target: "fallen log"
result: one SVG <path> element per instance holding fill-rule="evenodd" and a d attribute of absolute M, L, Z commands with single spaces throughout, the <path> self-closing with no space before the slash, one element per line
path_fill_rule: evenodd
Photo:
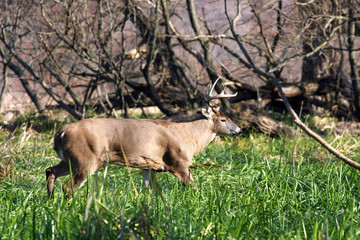
<path fill-rule="evenodd" d="M 273 137 L 292 136 L 299 135 L 300 133 L 292 127 L 287 125 L 282 122 L 274 120 L 267 116 L 259 113 L 255 113 L 255 111 L 249 108 L 241 110 L 232 110 L 227 113 L 232 120 L 243 129 L 252 130 L 263 133 L 269 135 Z M 170 121 L 181 122 L 192 121 L 202 117 L 201 110 L 192 110 L 190 111 L 182 112 L 172 116 L 171 116 L 166 119 Z"/>

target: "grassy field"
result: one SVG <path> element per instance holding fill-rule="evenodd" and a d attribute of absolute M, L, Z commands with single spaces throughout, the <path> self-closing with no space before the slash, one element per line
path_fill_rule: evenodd
<path fill-rule="evenodd" d="M 14 131 L 0 130 L 0 239 L 184 239 L 356 239 L 360 237 L 360 205 L 359 172 L 341 163 L 305 135 L 294 138 L 273 138 L 260 134 L 248 132 L 236 139 L 217 139 L 195 158 L 191 171 L 195 181 L 195 187 L 182 187 L 176 178 L 168 173 L 157 173 L 156 178 L 157 186 L 150 191 L 142 189 L 141 172 L 137 169 L 130 169 L 113 165 L 104 166 L 77 192 L 71 201 L 64 200 L 61 185 L 69 178 L 63 177 L 56 182 L 54 203 L 47 202 L 45 175 L 45 169 L 51 165 L 57 164 L 59 160 L 52 148 L 52 137 L 61 122 L 39 121 L 31 122 L 23 119 Z M 333 133 L 324 136 L 327 141 L 347 155 L 360 162 L 359 152 L 360 148 L 359 136 L 340 136 Z"/>

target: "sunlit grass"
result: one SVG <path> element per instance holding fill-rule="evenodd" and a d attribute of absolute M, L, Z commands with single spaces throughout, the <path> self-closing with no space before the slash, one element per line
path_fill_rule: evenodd
<path fill-rule="evenodd" d="M 359 237 L 360 229 L 359 219 L 360 197 L 358 184 L 359 172 L 340 162 L 322 148 L 317 143 L 305 136 L 299 136 L 295 138 L 273 138 L 260 134 L 249 132 L 238 138 L 217 139 L 195 158 L 191 172 L 194 178 L 195 186 L 183 187 L 174 176 L 168 173 L 156 173 L 156 184 L 152 190 L 143 190 L 140 170 L 131 169 L 130 173 L 135 185 L 135 191 L 126 168 L 113 165 L 105 165 L 81 188 L 77 192 L 71 201 L 64 200 L 61 186 L 68 177 L 59 178 L 55 185 L 55 197 L 52 204 L 47 201 L 45 177 L 45 169 L 51 165 L 57 164 L 59 160 L 52 148 L 52 139 L 55 129 L 62 123 L 46 124 L 41 132 L 35 131 L 28 122 L 22 121 L 14 132 L 0 131 L 1 150 L 0 155 L 1 172 L 0 177 L 0 235 L 2 239 L 150 239 L 247 239 L 251 238 L 300 239 L 308 238 L 317 239 L 355 239 Z M 331 133 L 326 139 L 356 161 L 360 161 L 358 153 L 360 149 L 358 136 L 341 136 Z"/>

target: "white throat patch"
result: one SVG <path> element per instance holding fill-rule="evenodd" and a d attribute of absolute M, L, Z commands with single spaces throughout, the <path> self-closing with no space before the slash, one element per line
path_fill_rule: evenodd
<path fill-rule="evenodd" d="M 215 139 L 216 135 L 216 133 L 214 133 L 210 142 L 211 142 Z"/>

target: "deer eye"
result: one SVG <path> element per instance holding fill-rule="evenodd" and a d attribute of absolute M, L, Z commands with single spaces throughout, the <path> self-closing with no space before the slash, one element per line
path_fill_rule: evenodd
<path fill-rule="evenodd" d="M 221 123 L 222 121 L 223 123 L 227 121 L 225 119 L 221 119 Z"/>

